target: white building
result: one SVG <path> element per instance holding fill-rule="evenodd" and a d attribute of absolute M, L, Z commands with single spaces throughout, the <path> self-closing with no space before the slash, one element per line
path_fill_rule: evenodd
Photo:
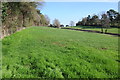
<path fill-rule="evenodd" d="M 118 3 L 118 11 L 120 14 L 120 0 Z"/>

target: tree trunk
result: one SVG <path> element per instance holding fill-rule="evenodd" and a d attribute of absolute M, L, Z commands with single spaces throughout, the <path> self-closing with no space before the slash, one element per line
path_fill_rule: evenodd
<path fill-rule="evenodd" d="M 101 33 L 103 33 L 103 27 L 101 27 Z"/>
<path fill-rule="evenodd" d="M 9 34 L 13 34 L 13 28 L 12 27 L 10 28 L 11 32 L 10 30 L 11 33 Z"/>
<path fill-rule="evenodd" d="M 22 15 L 23 13 L 23 19 L 22 24 L 23 22 L 22 27 L 25 27 L 25 13 L 23 11 Z"/>
<path fill-rule="evenodd" d="M 107 32 L 107 26 L 105 32 L 106 34 Z"/>
<path fill-rule="evenodd" d="M 9 35 L 9 29 L 7 27 L 6 30 L 5 36 Z"/>
<path fill-rule="evenodd" d="M 3 28 L 3 32 L 2 37 L 6 36 L 5 25 Z"/>

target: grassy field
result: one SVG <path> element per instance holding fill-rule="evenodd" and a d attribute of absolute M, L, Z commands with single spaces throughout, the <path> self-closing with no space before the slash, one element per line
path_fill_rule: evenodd
<path fill-rule="evenodd" d="M 101 28 L 96 28 L 92 27 L 91 29 L 91 26 L 75 26 L 73 27 L 66 27 L 69 28 L 73 28 L 77 29 L 90 30 L 97 31 L 101 31 Z M 116 28 L 109 28 L 108 31 L 108 33 L 115 33 L 120 34 L 120 30 L 119 32 L 120 29 Z M 105 28 L 104 31 L 105 33 Z"/>
<path fill-rule="evenodd" d="M 6 37 L 2 40 L 3 60 L 3 64 L 2 70 L 3 74 L 3 78 L 115 78 L 119 77 L 118 72 L 118 66 L 119 62 L 118 55 L 118 37 L 111 36 L 109 35 L 92 33 L 68 30 L 59 29 L 44 27 L 33 27 L 26 29 L 16 33 L 10 36 Z"/>
<path fill-rule="evenodd" d="M 0 78 L 2 78 L 2 63 L 1 65 L 2 61 L 2 40 L 0 38 Z"/>

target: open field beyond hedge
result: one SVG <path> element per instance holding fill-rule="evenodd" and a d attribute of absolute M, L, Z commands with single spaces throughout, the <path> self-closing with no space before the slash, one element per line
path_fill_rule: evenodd
<path fill-rule="evenodd" d="M 101 28 L 97 28 L 93 26 L 75 26 L 71 27 L 66 27 L 68 28 L 79 29 L 88 30 L 97 31 L 101 31 Z M 120 34 L 120 29 L 118 28 L 108 28 L 108 33 L 113 33 Z M 105 33 L 105 28 L 104 31 Z"/>

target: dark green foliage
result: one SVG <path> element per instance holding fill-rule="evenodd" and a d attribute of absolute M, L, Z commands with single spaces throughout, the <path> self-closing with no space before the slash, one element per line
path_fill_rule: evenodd
<path fill-rule="evenodd" d="M 88 17 L 83 18 L 82 21 L 78 21 L 78 23 L 76 23 L 76 26 L 81 26 L 79 25 L 86 26 L 102 26 L 102 22 L 102 18 L 101 18 L 103 14 L 105 14 L 109 17 L 108 18 L 110 21 L 109 25 L 112 27 L 120 27 L 120 23 L 119 25 L 120 21 L 119 16 L 120 14 L 116 11 L 112 9 L 108 10 L 110 11 L 107 11 L 104 13 L 100 15 L 94 15 L 92 16 L 88 15 Z M 100 27 L 102 28 L 104 27 Z M 105 24 L 106 24 L 106 23 L 105 22 Z"/>
<path fill-rule="evenodd" d="M 3 5 L 1 2 L 2 8 L 2 22 L 6 21 L 5 20 L 5 18 L 8 14 L 7 15 L 7 10 L 8 6 L 7 8 L 8 4 L 7 3 L 3 3 Z"/>
<path fill-rule="evenodd" d="M 48 26 L 49 23 L 47 18 L 45 18 L 45 15 L 41 14 L 40 13 L 40 9 L 39 11 L 36 9 L 39 5 L 39 7 L 43 4 L 40 2 L 41 3 L 33 2 L 2 2 L 2 32 L 3 36 L 2 37 L 9 35 L 16 32 L 17 31 L 21 30 L 26 27 L 33 26 Z"/>

